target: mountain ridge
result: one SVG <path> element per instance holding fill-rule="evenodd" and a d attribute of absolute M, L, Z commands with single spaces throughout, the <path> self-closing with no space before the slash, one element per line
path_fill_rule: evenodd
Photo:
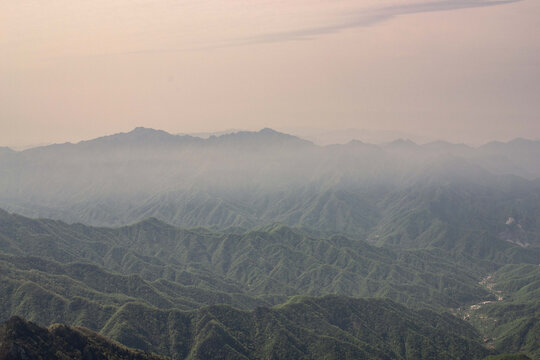
<path fill-rule="evenodd" d="M 374 359 L 431 359 L 435 353 L 439 359 L 481 359 L 485 356 L 494 353 L 481 346 L 478 333 L 471 327 L 460 320 L 428 311 L 412 311 L 388 300 L 376 299 L 353 299 L 336 296 L 327 296 L 320 298 L 297 298 L 277 308 L 257 308 L 251 311 L 241 311 L 225 306 L 212 306 L 189 312 L 180 312 L 172 310 L 157 310 L 135 303 L 126 304 L 102 330 L 102 334 L 127 345 L 147 352 L 152 351 L 178 359 L 240 358 L 257 359 L 276 357 L 287 359 L 311 359 L 329 355 L 343 359 L 369 358 Z M 125 349 L 85 329 L 54 325 L 47 330 L 18 318 L 12 318 L 0 328 L 3 352 L 35 353 L 36 347 L 46 354 L 42 349 L 58 348 L 62 338 L 77 339 L 63 346 L 62 350 L 74 348 L 81 344 L 85 352 L 95 352 L 95 344 L 109 352 L 129 354 L 137 358 L 159 358 L 148 354 Z M 164 328 L 174 329 L 173 334 L 163 334 Z M 38 344 L 29 340 L 39 338 Z M 136 318 L 139 322 L 127 320 Z M 311 330 L 305 328 L 308 323 Z"/>
<path fill-rule="evenodd" d="M 19 317 L 12 317 L 0 326 L 0 359 L 4 360 L 35 359 L 86 359 L 135 360 L 165 360 L 165 358 L 133 349 L 129 349 L 122 345 L 84 328 L 75 328 L 63 325 L 57 324 L 44 328 L 24 320 Z"/>
<path fill-rule="evenodd" d="M 101 142 L 105 143 L 124 138 L 127 139 L 144 139 L 144 138 L 164 141 L 171 140 L 188 140 L 201 142 L 201 140 L 215 140 L 224 137 L 234 137 L 239 134 L 243 136 L 260 134 L 267 135 L 276 135 L 299 139 L 305 142 L 319 147 L 336 146 L 345 145 L 352 142 L 361 142 L 365 144 L 379 147 L 394 146 L 400 147 L 405 146 L 410 148 L 415 147 L 425 147 L 432 148 L 436 146 L 441 147 L 467 149 L 483 149 L 498 148 L 508 146 L 516 147 L 523 146 L 540 146 L 540 140 L 536 139 L 530 139 L 519 137 L 506 141 L 492 141 L 475 147 L 460 143 L 455 143 L 443 140 L 435 140 L 427 143 L 415 142 L 407 138 L 400 137 L 393 140 L 380 144 L 376 144 L 363 141 L 359 139 L 353 139 L 344 144 L 338 143 L 321 146 L 313 144 L 311 141 L 303 139 L 301 136 L 293 135 L 275 130 L 267 127 L 257 131 L 237 130 L 218 132 L 213 135 L 200 137 L 189 133 L 183 133 L 173 134 L 163 130 L 139 126 L 127 132 L 121 132 L 80 141 L 75 143 L 70 142 L 45 145 L 34 147 L 20 151 L 16 151 L 8 147 L 0 147 L 0 151 L 15 152 L 23 152 L 38 148 L 40 149 L 52 146 L 65 145 L 86 145 L 93 142 Z"/>
<path fill-rule="evenodd" d="M 212 333 L 235 349 L 251 354 L 232 332 L 234 321 L 224 329 L 220 313 L 234 313 L 233 318 L 249 320 L 248 314 L 273 305 L 303 303 L 314 296 L 341 293 L 340 300 L 345 296 L 386 298 L 412 307 L 416 318 L 428 307 L 439 312 L 497 299 L 479 283 L 481 278 L 509 263 L 523 266 L 523 257 L 517 249 L 532 254 L 533 248 L 524 249 L 506 242 L 506 249 L 471 236 L 454 251 L 447 249 L 444 241 L 435 249 L 400 250 L 375 247 L 369 243 L 337 235 L 326 238 L 313 237 L 300 230 L 277 224 L 237 233 L 222 233 L 206 229 L 179 229 L 155 219 L 149 219 L 133 225 L 116 228 L 97 228 L 43 219 L 36 220 L 0 211 L 0 302 L 4 305 L 0 319 L 16 314 L 45 325 L 56 322 L 89 327 L 128 345 L 165 354 L 190 353 L 186 350 L 173 350 L 159 321 L 149 338 L 148 326 L 140 327 L 136 319 L 145 319 L 146 326 L 154 319 L 186 323 L 186 312 L 199 313 L 210 306 L 213 310 L 200 329 L 201 334 Z M 502 342 L 500 351 L 522 349 Z M 348 349 L 357 355 L 366 351 L 378 355 L 370 346 L 359 352 L 353 348 Z M 526 350 L 534 353 L 537 348 L 526 338 Z M 306 324 L 288 324 L 289 329 L 305 328 Z M 283 316 L 279 314 L 279 324 L 293 315 Z M 303 349 L 300 354 L 318 350 Z M 507 339 L 522 339 L 516 334 Z M 241 330 L 242 336 L 253 336 Z M 278 341 L 287 343 L 288 336 Z M 496 308 L 493 313 L 502 316 Z M 334 304 L 327 307 L 335 310 Z"/>

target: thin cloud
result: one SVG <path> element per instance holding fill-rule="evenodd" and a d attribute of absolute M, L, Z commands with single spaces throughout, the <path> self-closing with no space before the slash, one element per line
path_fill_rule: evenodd
<path fill-rule="evenodd" d="M 390 6 L 377 9 L 365 10 L 350 14 L 343 14 L 341 22 L 331 25 L 306 28 L 292 31 L 269 33 L 250 37 L 230 43 L 228 46 L 257 44 L 262 43 L 272 43 L 294 41 L 302 41 L 311 40 L 324 35 L 336 33 L 347 29 L 372 26 L 373 25 L 402 15 L 431 12 L 437 12 L 470 8 L 494 6 L 518 2 L 523 0 L 446 0 L 434 2 Z"/>
<path fill-rule="evenodd" d="M 355 28 L 368 27 L 403 15 L 456 10 L 468 8 L 488 7 L 519 2 L 523 0 L 441 0 L 429 2 L 402 4 L 370 9 L 365 9 L 342 14 L 335 24 L 310 27 L 291 31 L 275 32 L 257 35 L 238 39 L 183 48 L 144 49 L 114 53 L 102 53 L 85 56 L 97 56 L 149 54 L 200 51 L 225 48 L 254 45 L 258 44 L 313 40 L 321 36 L 337 33 L 349 29 Z"/>

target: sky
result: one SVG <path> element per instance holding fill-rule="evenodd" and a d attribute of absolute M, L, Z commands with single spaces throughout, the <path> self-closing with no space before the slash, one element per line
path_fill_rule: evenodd
<path fill-rule="evenodd" d="M 509 140 L 516 137 L 540 139 L 540 1 L 533 0 L 116 0 L 0 0 L 0 146 L 21 147 L 58 142 L 77 141 L 129 130 L 138 126 L 152 127 L 174 133 L 207 132 L 234 129 L 258 130 L 262 128 L 315 130 L 362 129 L 403 132 L 425 138 L 477 144 L 493 140 Z"/>

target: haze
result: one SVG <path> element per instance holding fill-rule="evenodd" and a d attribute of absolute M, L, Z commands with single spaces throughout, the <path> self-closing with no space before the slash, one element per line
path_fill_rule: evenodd
<path fill-rule="evenodd" d="M 494 139 L 507 140 L 517 137 L 540 138 L 539 102 L 540 88 L 540 3 L 536 1 L 461 0 L 271 1 L 133 1 L 102 1 L 58 0 L 51 2 L 6 0 L 0 3 L 0 145 L 19 147 L 37 144 L 81 140 L 143 126 L 163 129 L 173 133 L 201 132 L 237 128 L 251 130 L 269 127 L 280 129 L 371 129 L 404 132 L 428 139 L 440 139 L 478 144 Z"/>

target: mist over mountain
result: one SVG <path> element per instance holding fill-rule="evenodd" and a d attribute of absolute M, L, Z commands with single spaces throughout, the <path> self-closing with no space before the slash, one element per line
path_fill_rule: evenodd
<path fill-rule="evenodd" d="M 80 350 L 66 346 L 63 336 L 76 337 L 99 353 L 122 351 L 90 332 L 96 331 L 125 345 L 177 359 L 236 358 L 321 358 L 325 353 L 338 358 L 418 359 L 443 358 L 477 359 L 506 352 L 540 356 L 538 288 L 540 284 L 540 142 L 521 139 L 475 147 L 438 141 L 421 145 L 404 138 L 376 145 L 358 141 L 324 146 L 267 128 L 257 132 L 242 131 L 204 138 L 139 127 L 130 131 L 73 144 L 64 143 L 20 151 L 0 150 L 0 302 L 0 321 L 17 315 L 46 327 L 56 322 L 91 330 L 65 328 L 62 333 L 34 327 L 19 318 L 7 323 L 3 329 L 22 328 L 36 347 L 25 347 L 17 335 L 5 341 L 28 355 L 43 350 L 69 354 Z"/>
<path fill-rule="evenodd" d="M 311 141 L 318 145 L 325 146 L 335 144 L 345 144 L 351 141 L 356 140 L 373 144 L 381 144 L 390 142 L 400 138 L 409 139 L 419 143 L 425 143 L 431 141 L 431 139 L 426 137 L 416 135 L 404 132 L 385 130 L 373 130 L 352 128 L 340 130 L 319 129 L 307 128 L 284 128 L 284 132 L 293 134 L 297 136 Z"/>
<path fill-rule="evenodd" d="M 370 145 L 355 141 L 342 145 L 320 146 L 293 136 L 266 129 L 256 132 L 239 132 L 203 139 L 191 136 L 169 134 L 158 130 L 137 128 L 128 133 L 122 133 L 73 144 L 68 143 L 35 148 L 19 152 L 6 152 L 0 156 L 0 205 L 8 210 L 35 217 L 47 217 L 96 225 L 125 225 L 152 216 L 176 225 L 225 227 L 238 226 L 247 228 L 278 222 L 332 232 L 364 233 L 374 227 L 384 209 L 379 208 L 386 199 L 415 186 L 460 183 L 490 188 L 496 198 L 513 187 L 536 193 L 540 170 L 535 157 L 540 154 L 540 147 L 536 141 L 517 140 L 507 143 L 492 143 L 476 149 L 465 146 L 440 142 L 418 145 L 408 140 L 398 140 L 382 145 Z"/>
<path fill-rule="evenodd" d="M 0 12 L 0 360 L 372 360 L 540 360 L 540 43 L 540 1 L 510 0 L 269 0 L 95 1 L 73 0 L 37 1 L 2 0 Z"/>
<path fill-rule="evenodd" d="M 15 151 L 8 147 L 0 147 L 0 157 L 12 155 Z"/>

